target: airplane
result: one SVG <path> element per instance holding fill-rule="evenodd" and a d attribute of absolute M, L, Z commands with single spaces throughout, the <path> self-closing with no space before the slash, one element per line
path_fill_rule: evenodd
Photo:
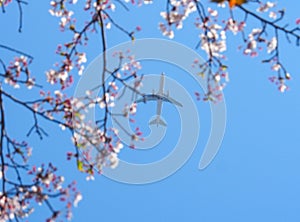
<path fill-rule="evenodd" d="M 161 75 L 161 76 L 158 93 L 157 91 L 156 95 L 154 92 L 151 94 L 146 94 L 140 99 L 136 100 L 136 103 L 142 102 L 146 103 L 148 101 L 157 101 L 157 107 L 156 114 L 156 118 L 150 122 L 150 125 L 155 125 L 155 123 L 158 127 L 159 125 L 164 126 L 166 127 L 167 125 L 161 118 L 162 106 L 162 102 L 168 102 L 175 105 L 182 107 L 182 104 L 177 101 L 169 96 L 169 92 L 168 91 L 166 95 L 164 92 L 164 83 L 165 77 L 163 72 Z"/>

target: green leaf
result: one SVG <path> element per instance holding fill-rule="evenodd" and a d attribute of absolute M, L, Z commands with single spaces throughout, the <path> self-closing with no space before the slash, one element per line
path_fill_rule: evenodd
<path fill-rule="evenodd" d="M 77 167 L 79 171 L 83 172 L 84 171 L 83 168 L 83 162 L 79 160 L 77 160 Z"/>

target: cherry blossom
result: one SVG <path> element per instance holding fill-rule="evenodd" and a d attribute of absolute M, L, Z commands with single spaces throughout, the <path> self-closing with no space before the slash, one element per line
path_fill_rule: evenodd
<path fill-rule="evenodd" d="M 268 46 L 267 51 L 269 53 L 270 53 L 274 51 L 277 47 L 277 39 L 278 38 L 274 37 L 267 43 L 267 48 Z"/>

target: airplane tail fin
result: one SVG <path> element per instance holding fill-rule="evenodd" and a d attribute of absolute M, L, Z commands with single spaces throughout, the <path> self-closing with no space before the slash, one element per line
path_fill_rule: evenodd
<path fill-rule="evenodd" d="M 151 125 L 156 125 L 159 126 L 157 125 L 165 126 L 166 128 L 167 124 L 160 118 L 158 117 L 156 118 L 149 123 Z"/>

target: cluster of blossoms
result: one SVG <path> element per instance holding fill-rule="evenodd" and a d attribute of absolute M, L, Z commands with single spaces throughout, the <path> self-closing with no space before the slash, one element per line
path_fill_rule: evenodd
<path fill-rule="evenodd" d="M 47 80 L 50 84 L 54 84 L 59 83 L 62 87 L 63 88 L 67 87 L 73 83 L 73 78 L 70 74 L 74 67 L 76 67 L 79 75 L 83 73 L 84 68 L 83 64 L 87 61 L 86 56 L 86 54 L 82 52 L 77 52 L 73 53 L 74 49 L 75 48 L 71 49 L 71 44 L 67 44 L 65 45 L 66 51 L 62 51 L 62 46 L 59 46 L 57 50 L 57 54 L 58 54 L 64 58 L 59 66 L 59 64 L 56 64 L 57 67 L 59 67 L 58 70 L 52 69 L 46 72 Z M 71 53 L 68 52 L 69 48 L 71 51 Z"/>
<path fill-rule="evenodd" d="M 174 32 L 172 29 L 173 24 L 177 29 L 182 29 L 183 27 L 183 22 L 192 12 L 196 11 L 196 6 L 193 0 L 170 0 L 168 6 L 170 8 L 169 10 L 160 14 L 165 21 L 165 23 L 159 23 L 159 28 L 164 36 L 166 36 L 172 39 L 174 36 Z"/>
<path fill-rule="evenodd" d="M 288 88 L 285 84 L 285 80 L 290 79 L 290 75 L 283 66 L 279 59 L 278 40 L 279 42 L 279 31 L 285 33 L 289 41 L 289 37 L 294 37 L 299 42 L 300 36 L 296 32 L 300 30 L 298 28 L 290 29 L 279 25 L 278 22 L 282 20 L 284 15 L 284 10 L 278 10 L 275 3 L 268 1 L 264 3 L 259 1 L 255 3 L 259 5 L 256 11 L 257 13 L 251 11 L 244 7 L 239 7 L 244 14 L 243 19 L 237 20 L 233 15 L 234 9 L 231 9 L 231 13 L 229 19 L 223 19 L 219 23 L 219 15 L 218 11 L 210 8 L 206 12 L 202 3 L 198 1 L 183 1 L 175 0 L 168 2 L 168 6 L 166 12 L 161 12 L 161 16 L 167 21 L 167 25 L 161 23 L 159 24 L 162 34 L 173 38 L 174 34 L 172 27 L 173 23 L 178 29 L 182 27 L 183 21 L 189 16 L 191 12 L 197 11 L 199 17 L 196 20 L 195 24 L 197 29 L 200 30 L 199 38 L 200 38 L 198 47 L 206 53 L 208 58 L 204 64 L 196 64 L 200 69 L 200 75 L 206 74 L 208 85 L 206 98 L 214 98 L 219 100 L 220 94 L 226 83 L 228 74 L 225 70 L 227 67 L 222 60 L 226 58 L 224 54 L 227 47 L 226 32 L 230 32 L 236 35 L 240 33 L 244 44 L 238 48 L 243 50 L 243 54 L 253 57 L 258 56 L 258 52 L 264 50 L 272 57 L 268 59 L 262 61 L 271 64 L 272 70 L 279 72 L 276 83 L 280 92 L 284 92 Z M 247 36 L 246 24 L 250 16 L 251 17 L 261 22 L 261 26 L 252 28 Z M 224 82 L 219 85 L 218 76 L 224 76 Z M 269 30 L 274 31 L 274 35 L 270 38 L 269 35 Z M 225 0 L 218 6 L 226 7 Z M 269 16 L 264 16 L 267 12 Z"/>
<path fill-rule="evenodd" d="M 224 65 L 220 66 L 219 69 L 217 69 L 215 73 L 212 72 L 210 66 L 209 62 L 201 63 L 197 60 L 195 60 L 192 65 L 193 69 L 194 68 L 200 69 L 200 72 L 198 74 L 199 77 L 203 78 L 207 77 L 208 85 L 208 89 L 204 97 L 203 98 L 204 101 L 211 101 L 215 103 L 222 101 L 223 97 L 223 91 L 229 81 L 229 75 L 227 71 L 227 67 Z M 200 94 L 199 92 L 195 92 L 196 99 L 199 100 L 201 99 Z"/>
<path fill-rule="evenodd" d="M 245 27 L 246 23 L 243 21 L 239 22 L 231 18 L 230 17 L 227 21 L 226 19 L 225 25 L 225 29 L 223 30 L 228 31 L 229 31 L 233 33 L 235 35 L 239 34 L 238 33 L 243 31 Z"/>
<path fill-rule="evenodd" d="M 73 133 L 72 140 L 76 148 L 76 152 L 68 152 L 68 159 L 76 159 L 78 170 L 88 174 L 87 179 L 93 179 L 95 168 L 101 174 L 103 167 L 109 167 L 113 168 L 117 166 L 118 162 L 117 155 L 123 146 L 118 137 L 118 130 L 108 126 L 108 116 L 113 117 L 110 109 L 114 107 L 116 98 L 120 96 L 119 90 L 120 86 L 124 86 L 124 89 L 128 89 L 136 93 L 141 86 L 141 78 L 138 77 L 137 72 L 141 69 L 141 65 L 128 51 L 124 53 L 118 51 L 112 56 L 118 60 L 117 64 L 121 64 L 111 73 L 107 71 L 110 75 L 110 80 L 92 89 L 87 91 L 85 96 L 78 98 L 71 98 L 64 94 L 62 90 L 56 90 L 53 94 L 49 92 L 40 91 L 41 99 L 31 102 L 31 110 L 38 115 L 45 117 L 49 120 L 55 120 L 63 130 L 68 129 Z M 98 124 L 93 124 L 86 118 L 91 108 L 96 107 L 100 108 L 99 115 L 104 116 L 95 122 Z M 128 119 L 133 123 L 132 115 L 135 114 L 137 107 L 135 103 L 125 107 L 121 116 Z M 138 130 L 133 135 L 129 135 L 133 141 L 138 140 L 141 134 Z M 86 61 L 85 55 L 81 54 L 77 54 L 79 64 Z M 126 82 L 132 78 L 135 84 L 129 86 Z M 101 94 L 95 96 L 95 92 L 100 89 Z M 54 80 L 49 82 L 56 85 L 57 81 Z M 61 48 L 59 47 L 58 52 L 61 53 Z M 49 81 L 49 74 L 47 74 L 48 79 Z M 39 126 L 35 125 L 36 129 Z"/>
<path fill-rule="evenodd" d="M 4 82 L 14 87 L 15 88 L 20 88 L 20 85 L 24 85 L 29 89 L 31 89 L 35 84 L 35 79 L 31 77 L 30 72 L 28 66 L 31 62 L 27 57 L 22 55 L 23 56 L 17 57 L 15 58 L 13 62 L 10 62 L 10 65 L 6 68 L 5 72 L 2 76 L 4 77 Z"/>
<path fill-rule="evenodd" d="M 196 23 L 196 27 L 203 30 L 203 32 L 199 35 L 200 41 L 200 45 L 201 49 L 205 51 L 208 56 L 208 57 L 225 58 L 222 54 L 226 49 L 227 45 L 226 44 L 226 34 L 222 27 L 222 26 L 219 25 L 215 23 L 210 24 L 210 20 L 208 19 L 204 22 L 198 22 Z"/>
<path fill-rule="evenodd" d="M 109 81 L 93 89 L 86 92 L 86 96 L 79 98 L 74 98 L 72 101 L 73 115 L 72 124 L 74 131 L 73 142 L 77 148 L 78 146 L 81 155 L 68 153 L 68 159 L 75 156 L 77 159 L 78 170 L 89 173 L 88 179 L 93 178 L 95 167 L 101 174 L 103 167 L 108 167 L 115 168 L 118 163 L 117 155 L 123 146 L 118 136 L 119 129 L 108 127 L 108 115 L 112 118 L 116 115 L 127 118 L 133 123 L 131 116 L 135 114 L 137 107 L 136 103 L 134 103 L 129 106 L 125 106 L 123 113 L 112 113 L 111 108 L 115 106 L 115 100 L 123 94 L 119 92 L 120 85 L 131 90 L 135 93 L 141 85 L 138 82 L 137 71 L 142 67 L 132 56 L 127 53 L 116 52 L 113 56 L 122 61 L 121 65 L 111 74 L 112 81 Z M 100 117 L 94 125 L 85 118 L 90 110 L 96 106 L 100 109 L 98 113 Z M 105 93 L 99 96 L 94 96 L 94 91 L 96 91 L 100 88 L 105 89 Z M 129 135 L 134 141 L 138 140 L 140 133 Z M 131 78 L 135 79 L 133 86 L 127 84 L 125 81 Z"/>
<path fill-rule="evenodd" d="M 74 125 L 75 132 L 73 136 L 73 143 L 77 148 L 78 146 L 79 152 L 77 153 L 68 152 L 68 158 L 69 160 L 73 157 L 77 159 L 77 166 L 80 171 L 88 173 L 87 179 L 92 179 L 94 175 L 94 170 L 97 169 L 98 173 L 102 172 L 103 167 L 108 167 L 115 168 L 118 164 L 119 161 L 117 156 L 120 151 L 123 147 L 123 145 L 118 136 L 118 129 L 114 128 L 106 128 L 106 124 L 104 119 L 97 121 L 100 124 L 96 124 L 98 125 L 86 123 L 84 120 L 84 115 L 81 111 L 80 114 L 76 115 L 74 122 L 75 126 Z M 129 112 L 132 116 L 136 110 L 135 111 L 132 105 Z M 123 112 L 123 116 L 128 115 L 127 110 Z M 81 108 L 87 105 L 80 102 Z M 138 136 L 134 134 L 132 138 L 138 139 Z M 104 109 L 104 106 L 99 108 Z M 89 105 L 93 103 L 89 103 Z"/>
<path fill-rule="evenodd" d="M 227 66 L 223 64 L 223 60 L 226 59 L 225 55 L 223 54 L 227 48 L 226 35 L 226 31 L 232 29 L 233 26 L 230 23 L 230 21 L 226 23 L 225 27 L 223 27 L 217 23 L 218 19 L 218 11 L 208 8 L 208 14 L 210 15 L 203 19 L 197 18 L 195 24 L 196 28 L 200 30 L 199 39 L 200 37 L 199 45 L 202 50 L 207 53 L 207 61 L 201 65 L 197 60 L 195 60 L 193 66 L 200 68 L 199 75 L 203 77 L 206 76 L 208 84 L 207 89 L 207 93 L 203 99 L 215 102 L 222 101 L 222 92 L 226 85 L 229 80 L 227 69 Z M 218 67 L 214 72 L 213 67 Z"/>
<path fill-rule="evenodd" d="M 229 23 L 226 24 L 225 28 L 217 23 L 218 11 L 208 8 L 208 16 L 202 13 L 199 7 L 195 1 L 170 1 L 169 6 L 171 9 L 161 13 L 162 17 L 167 21 L 168 27 L 162 23 L 159 24 L 162 34 L 174 38 L 174 33 L 172 30 L 173 23 L 178 29 L 182 28 L 183 21 L 193 12 L 198 11 L 199 16 L 196 20 L 195 25 L 198 30 L 200 30 L 199 38 L 200 38 L 198 46 L 207 54 L 207 61 L 203 64 L 199 64 L 199 60 L 194 62 L 193 66 L 200 68 L 199 76 L 203 76 L 206 75 L 208 80 L 208 91 L 203 99 L 208 100 L 217 101 L 221 100 L 222 91 L 224 88 L 228 79 L 228 74 L 225 67 L 226 67 L 222 62 L 225 58 L 224 53 L 227 47 L 226 38 L 226 30 L 232 30 L 236 28 L 236 26 Z M 212 68 L 216 66 L 217 68 L 214 74 Z"/>
<path fill-rule="evenodd" d="M 50 207 L 52 214 L 47 221 L 53 221 L 60 216 L 64 215 L 69 221 L 72 217 L 71 210 L 72 206 L 77 206 L 78 203 L 82 198 L 81 194 L 77 191 L 75 182 L 64 188 L 63 187 L 64 178 L 56 175 L 56 169 L 50 163 L 48 167 L 42 166 L 38 168 L 35 167 L 27 173 L 33 177 L 33 183 L 29 184 L 21 184 L 16 188 L 11 187 L 10 192 L 6 193 L 0 192 L 0 206 L 1 212 L 0 217 L 0 221 L 10 221 L 14 219 L 23 218 L 27 218 L 34 212 L 33 201 L 41 205 L 45 204 L 52 207 Z M 65 204 L 65 211 L 61 210 L 55 211 L 50 204 L 49 200 L 56 196 L 60 197 L 60 201 Z M 17 184 L 12 184 L 15 186 Z"/>
<path fill-rule="evenodd" d="M 50 93 L 42 93 L 42 99 L 33 104 L 34 109 L 52 119 L 57 119 L 57 116 L 62 114 L 64 121 L 59 123 L 62 129 L 70 129 L 73 134 L 72 139 L 77 151 L 68 153 L 68 159 L 76 158 L 77 166 L 79 170 L 88 174 L 88 179 L 92 179 L 94 174 L 94 168 L 101 172 L 103 167 L 116 167 L 118 163 L 117 155 L 123 146 L 118 138 L 118 130 L 108 127 L 108 116 L 112 117 L 111 108 L 114 107 L 117 96 L 120 96 L 118 91 L 119 85 L 129 89 L 136 93 L 141 84 L 138 84 L 137 72 L 141 67 L 140 63 L 129 53 L 116 52 L 113 56 L 120 60 L 119 65 L 114 71 L 110 72 L 106 66 L 100 75 L 108 74 L 111 78 L 106 82 L 101 84 L 92 90 L 88 90 L 85 96 L 78 98 L 69 98 L 64 94 L 59 91 L 55 91 L 55 96 L 51 96 Z M 66 43 L 57 47 L 56 53 L 63 58 L 60 63 L 55 64 L 55 68 L 48 71 L 46 74 L 48 82 L 52 84 L 60 83 L 62 91 L 73 83 L 72 70 L 76 67 L 79 75 L 81 75 L 84 69 L 84 65 L 87 61 L 85 53 L 79 52 L 78 48 L 82 46 L 87 46 L 89 38 L 89 33 L 94 33 L 98 27 L 103 35 L 106 29 L 111 29 L 112 25 L 133 39 L 134 32 L 128 32 L 115 22 L 109 13 L 115 11 L 116 5 L 111 1 L 93 1 L 89 0 L 85 1 L 84 10 L 88 12 L 90 16 L 90 20 L 86 22 L 82 29 L 78 29 L 73 11 L 67 9 L 71 6 L 77 3 L 77 1 L 64 1 L 51 1 L 51 5 L 50 14 L 60 18 L 59 25 L 61 31 L 70 31 L 73 35 L 72 41 Z M 89 122 L 86 117 L 91 108 L 96 106 L 99 110 L 100 120 L 97 120 L 96 124 Z M 122 114 L 125 118 L 129 118 L 132 121 L 131 115 L 136 108 L 136 104 L 131 106 L 129 114 Z M 131 3 L 139 5 L 153 3 L 149 0 L 142 1 L 131 1 Z M 132 78 L 136 80 L 134 86 L 129 86 L 126 82 Z M 100 88 L 101 95 L 95 97 L 94 92 Z M 136 140 L 138 136 L 130 136 Z M 142 30 L 138 26 L 137 31 Z"/>
<path fill-rule="evenodd" d="M 271 66 L 272 70 L 278 73 L 278 76 L 273 76 L 269 78 L 270 82 L 273 83 L 278 86 L 278 90 L 281 92 L 284 92 L 290 88 L 286 85 L 286 80 L 290 80 L 291 78 L 290 74 L 289 74 L 281 64 L 282 63 L 278 62 L 277 57 L 273 57 L 272 59 L 267 61 L 268 62 L 272 64 Z M 284 78 L 281 74 L 282 71 L 284 74 Z"/>
<path fill-rule="evenodd" d="M 78 1 L 72 1 L 70 2 L 65 0 L 63 1 L 51 1 L 51 9 L 49 10 L 50 14 L 60 18 L 60 22 L 59 22 L 61 31 L 71 31 L 73 35 L 72 41 L 66 43 L 58 46 L 56 52 L 62 59 L 59 63 L 55 64 L 56 68 L 48 70 L 46 74 L 48 82 L 52 84 L 59 83 L 63 89 L 71 85 L 73 81 L 73 78 L 71 72 L 75 67 L 80 76 L 84 70 L 84 64 L 87 60 L 86 53 L 77 51 L 79 47 L 87 45 L 89 39 L 88 34 L 95 32 L 98 25 L 107 29 L 111 28 L 112 24 L 131 38 L 134 39 L 133 35 L 135 31 L 128 32 L 116 23 L 109 14 L 108 11 L 115 11 L 116 5 L 111 1 L 95 1 L 87 0 L 84 9 L 90 14 L 90 21 L 87 21 L 85 25 L 82 29 L 78 29 L 76 23 L 76 19 L 73 18 L 74 12 L 68 9 L 67 4 L 72 5 L 76 4 Z M 141 27 L 137 27 L 136 30 L 139 31 Z M 145 3 L 149 3 L 152 1 L 145 1 Z"/>
<path fill-rule="evenodd" d="M 72 214 L 71 210 L 73 206 L 77 207 L 80 200 L 82 200 L 82 196 L 80 192 L 76 189 L 76 182 L 72 182 L 72 183 L 64 187 L 64 182 L 65 180 L 63 176 L 59 176 L 56 174 L 57 168 L 50 164 L 47 167 L 43 165 L 39 168 L 33 167 L 28 173 L 34 176 L 33 180 L 34 184 L 30 189 L 31 198 L 34 198 L 37 203 L 41 205 L 46 201 L 53 196 L 58 196 L 60 201 L 65 205 L 65 211 L 59 211 L 51 210 L 52 214 L 48 221 L 55 221 L 60 216 L 64 215 L 68 220 L 72 220 Z"/>
<path fill-rule="evenodd" d="M 277 71 L 278 75 L 275 79 L 272 76 L 270 79 L 272 83 L 277 83 L 279 92 L 285 92 L 288 88 L 285 83 L 285 80 L 290 80 L 290 75 L 285 69 L 279 60 L 278 39 L 279 41 L 278 28 L 281 27 L 276 24 L 283 18 L 284 14 L 284 10 L 276 10 L 276 3 L 267 1 L 266 3 L 259 2 L 259 6 L 256 11 L 259 13 L 269 13 L 268 16 L 271 20 L 266 19 L 262 17 L 260 18 L 262 23 L 261 27 L 252 29 L 245 39 L 245 30 L 246 18 L 240 22 L 234 22 L 238 25 L 234 28 L 229 29 L 235 34 L 236 34 L 238 30 L 242 32 L 244 43 L 245 41 L 245 46 L 243 50 L 244 55 L 248 55 L 252 57 L 258 56 L 258 52 L 263 50 L 265 48 L 267 53 L 272 56 L 268 59 L 262 61 L 265 63 L 270 63 L 272 70 Z M 295 34 L 296 29 L 290 31 L 283 28 L 282 31 L 286 33 L 290 33 L 293 37 L 299 38 Z M 272 29 L 273 27 L 274 36 L 270 38 L 267 32 L 268 27 Z M 253 12 L 244 9 L 245 15 L 254 15 Z M 280 75 L 283 71 L 284 76 Z M 242 46 L 238 47 L 242 49 Z"/>
<path fill-rule="evenodd" d="M 39 167 L 32 167 L 32 169 L 27 171 L 27 176 L 32 178 L 31 183 L 27 178 L 25 183 L 20 176 L 26 171 L 27 167 L 26 165 L 15 162 L 18 158 L 14 155 L 18 155 L 22 157 L 25 162 L 31 154 L 31 150 L 27 149 L 27 154 L 23 152 L 22 147 L 27 147 L 26 142 L 18 143 L 11 140 L 9 144 L 13 144 L 14 151 L 8 151 L 6 156 L 10 161 L 12 163 L 6 163 L 0 166 L 2 170 L 0 174 L 0 180 L 2 181 L 4 189 L 0 193 L 0 221 L 2 222 L 16 220 L 29 217 L 34 211 L 34 203 L 48 207 L 51 212 L 51 215 L 48 219 L 48 221 L 53 221 L 63 216 L 69 220 L 72 218 L 72 206 L 77 206 L 78 202 L 82 199 L 80 192 L 77 191 L 75 182 L 72 183 L 66 186 L 64 184 L 64 177 L 56 175 L 57 168 L 50 164 L 48 166 L 42 165 Z M 50 201 L 55 198 L 59 198 L 60 202 L 64 205 L 64 210 L 55 210 Z M 17 177 L 15 181 L 13 177 L 14 172 Z"/>
<path fill-rule="evenodd" d="M 261 2 L 259 7 L 257 8 L 257 12 L 263 13 L 265 12 L 269 12 L 269 17 L 275 19 L 277 18 L 277 13 L 279 12 L 274 11 L 270 11 L 270 9 L 275 8 L 276 4 L 275 2 L 271 2 L 267 1 L 266 3 Z"/>
<path fill-rule="evenodd" d="M 50 2 L 51 8 L 50 10 L 49 8 L 49 12 L 52 16 L 61 17 L 61 23 L 62 21 L 63 20 L 70 21 L 71 21 L 71 16 L 74 14 L 73 11 L 69 11 L 65 6 L 65 2 L 67 1 L 52 1 Z M 75 4 L 78 2 L 76 1 L 70 1 L 69 4 Z"/>
<path fill-rule="evenodd" d="M 130 54 L 130 50 L 127 50 L 125 53 L 121 51 L 114 52 L 112 56 L 115 58 L 119 59 L 121 63 L 121 67 L 119 69 L 120 71 L 116 73 L 116 75 L 118 78 L 122 78 L 122 74 L 124 76 L 131 76 L 136 77 L 137 73 L 142 67 L 139 61 L 136 60 L 134 55 Z"/>
<path fill-rule="evenodd" d="M 84 64 L 87 60 L 85 52 L 79 52 L 77 48 L 80 46 L 85 45 L 88 39 L 86 36 L 86 31 L 87 33 L 89 27 L 80 31 L 76 30 L 76 19 L 72 17 L 75 13 L 67 8 L 66 3 L 74 5 L 77 1 L 50 1 L 51 8 L 49 11 L 51 15 L 61 18 L 59 23 L 61 31 L 69 30 L 74 33 L 72 41 L 68 42 L 63 45 L 58 45 L 56 52 L 56 54 L 62 57 L 62 59 L 60 63 L 55 64 L 56 69 L 51 69 L 46 72 L 47 80 L 50 84 L 54 84 L 59 83 L 63 89 L 69 86 L 73 83 L 73 78 L 71 74 L 72 69 L 77 68 L 77 73 L 82 74 L 84 70 Z"/>
<path fill-rule="evenodd" d="M 28 163 L 27 162 L 32 153 L 32 149 L 26 141 L 19 142 L 14 139 L 11 139 L 7 134 L 6 138 L 8 143 L 9 152 L 7 152 L 6 157 L 13 165 L 14 161 L 14 160 L 20 158 L 24 163 Z"/>
<path fill-rule="evenodd" d="M 262 50 L 263 46 L 257 46 L 260 44 L 265 44 L 267 53 L 270 54 L 275 53 L 276 55 L 272 57 L 269 61 L 274 61 L 278 55 L 278 36 L 275 36 L 270 39 L 264 38 L 263 36 L 267 37 L 266 30 L 266 25 L 263 25 L 262 28 L 253 28 L 250 32 L 246 39 L 245 37 L 246 17 L 244 20 L 238 21 L 231 17 L 223 22 L 224 28 L 220 25 L 217 25 L 217 19 L 218 14 L 216 10 L 208 9 L 209 17 L 207 20 L 213 20 L 212 26 L 206 26 L 203 24 L 207 21 L 205 20 L 200 24 L 204 26 L 203 32 L 200 34 L 201 40 L 201 47 L 210 57 L 214 59 L 217 57 L 222 58 L 223 55 L 218 54 L 222 52 L 226 51 L 226 36 L 225 31 L 231 32 L 235 35 L 241 32 L 245 46 L 243 50 L 244 55 L 249 55 L 252 57 L 258 56 L 258 50 Z M 257 11 L 260 13 L 264 13 L 268 12 L 275 7 L 275 3 L 268 2 L 266 3 L 261 3 Z M 224 70 L 224 65 L 218 62 L 219 64 L 219 68 L 217 72 L 213 75 L 213 78 L 209 77 L 208 76 L 208 80 L 212 79 L 216 80 L 215 76 L 219 76 L 218 74 L 220 70 Z M 287 87 L 283 84 L 284 82 L 283 78 L 279 78 L 280 85 L 279 90 L 283 93 Z M 218 85 L 213 89 L 210 84 L 208 87 L 208 94 L 212 94 L 211 91 L 218 91 L 215 89 L 223 89 L 224 87 Z M 270 11 L 269 18 L 276 19 L 281 12 Z M 213 38 L 210 44 L 206 39 Z M 219 42 L 214 39 L 218 39 L 219 36 L 221 36 Z M 228 75 L 223 73 L 221 76 L 226 76 Z M 271 69 L 275 70 L 273 64 Z M 218 36 L 217 30 L 221 33 Z M 278 62 L 274 65 L 278 67 Z M 218 27 L 214 28 L 211 32 L 212 27 Z M 197 22 L 197 25 L 201 27 Z M 204 47 L 202 46 L 204 41 Z M 238 47 L 242 49 L 242 46 Z M 247 11 L 246 14 L 250 12 Z"/>
<path fill-rule="evenodd" d="M 209 100 L 215 102 L 215 103 L 223 100 L 223 96 L 222 92 L 226 86 L 227 82 L 229 82 L 229 76 L 227 71 L 227 67 L 223 66 L 224 67 L 221 67 L 213 74 L 211 78 L 209 78 L 208 91 L 208 92 L 204 98 L 204 100 Z"/>
<path fill-rule="evenodd" d="M 3 222 L 22 219 L 27 217 L 34 212 L 36 203 L 48 207 L 51 214 L 47 221 L 50 222 L 61 220 L 63 216 L 70 221 L 72 217 L 72 206 L 77 206 L 82 197 L 76 187 L 76 183 L 72 183 L 66 186 L 64 184 L 64 177 L 56 175 L 57 169 L 51 164 L 33 168 L 28 171 L 29 158 L 33 149 L 25 142 L 20 143 L 9 137 L 5 123 L 6 115 L 4 101 L 2 97 L 13 102 L 33 114 L 33 125 L 26 135 L 28 136 L 33 132 L 37 133 L 41 138 L 47 134 L 39 125 L 39 117 L 43 118 L 58 124 L 66 128 L 72 129 L 73 119 L 72 99 L 61 91 L 73 82 L 72 76 L 69 73 L 75 66 L 79 71 L 84 69 L 83 65 L 87 60 L 85 54 L 72 47 L 80 41 L 79 37 L 73 44 L 67 44 L 62 47 L 58 47 L 57 53 L 64 58 L 58 71 L 50 70 L 47 74 L 48 82 L 52 84 L 59 83 L 61 88 L 53 93 L 40 91 L 41 98 L 33 101 L 26 101 L 18 98 L 6 91 L 5 84 L 1 85 L 0 94 L 1 100 L 0 104 L 1 112 L 1 125 L 2 129 L 1 138 L 1 146 L 0 179 L 2 190 L 0 194 L 0 221 Z M 33 59 L 31 56 L 9 47 L 2 47 L 9 51 L 20 55 L 6 66 L 1 58 L 0 61 L 4 71 L 0 75 L 6 84 L 19 88 L 23 85 L 30 89 L 38 86 L 31 74 L 29 67 Z M 74 14 L 62 8 L 57 11 L 54 14 L 61 17 L 61 29 L 64 25 L 72 27 L 74 20 L 70 17 Z M 65 205 L 64 208 L 60 206 L 58 211 L 52 203 L 53 199 L 59 199 L 61 204 L 55 201 L 55 205 Z M 31 183 L 27 178 L 32 178 Z M 37 92 L 34 89 L 32 93 Z"/>
<path fill-rule="evenodd" d="M 81 194 L 77 191 L 75 182 L 66 186 L 63 184 L 64 178 L 56 174 L 57 169 L 51 164 L 33 168 L 29 170 L 29 159 L 32 153 L 32 147 L 25 141 L 19 142 L 10 136 L 6 123 L 7 114 L 6 109 L 6 101 L 8 100 L 30 111 L 34 114 L 34 124 L 27 134 L 28 137 L 34 130 L 41 138 L 44 131 L 38 124 L 37 115 L 43 116 L 51 120 L 53 118 L 49 112 L 58 112 L 64 102 L 63 98 L 58 96 L 51 98 L 50 93 L 41 92 L 44 98 L 31 102 L 27 102 L 19 99 L 9 92 L 3 83 L 0 90 L 1 128 L 1 145 L 0 180 L 2 189 L 0 193 L 0 221 L 3 222 L 15 220 L 18 221 L 23 218 L 26 218 L 35 211 L 35 207 L 36 203 L 47 207 L 52 215 L 46 220 L 50 222 L 62 217 L 69 219 L 72 217 L 72 206 L 76 206 L 81 198 Z M 1 76 L 6 84 L 13 86 L 14 88 L 18 88 L 23 85 L 30 89 L 38 86 L 31 75 L 29 68 L 32 58 L 30 55 L 22 55 L 17 57 L 6 67 L 1 59 L 3 70 Z M 65 208 L 60 207 L 60 210 L 55 210 L 51 203 L 53 199 L 59 199 Z M 9 48 L 7 49 L 16 53 L 20 51 Z M 53 109 L 43 109 L 44 105 Z"/>
<path fill-rule="evenodd" d="M 12 198 L 4 196 L 0 191 L 0 205 L 1 209 L 3 209 L 1 212 L 0 221 L 2 222 L 6 222 L 6 221 L 15 219 L 15 217 L 25 218 L 29 216 L 33 211 L 32 207 L 31 209 L 28 203 L 25 202 L 27 194 L 26 195 L 26 192 L 24 196 L 17 195 L 10 197 Z"/>

